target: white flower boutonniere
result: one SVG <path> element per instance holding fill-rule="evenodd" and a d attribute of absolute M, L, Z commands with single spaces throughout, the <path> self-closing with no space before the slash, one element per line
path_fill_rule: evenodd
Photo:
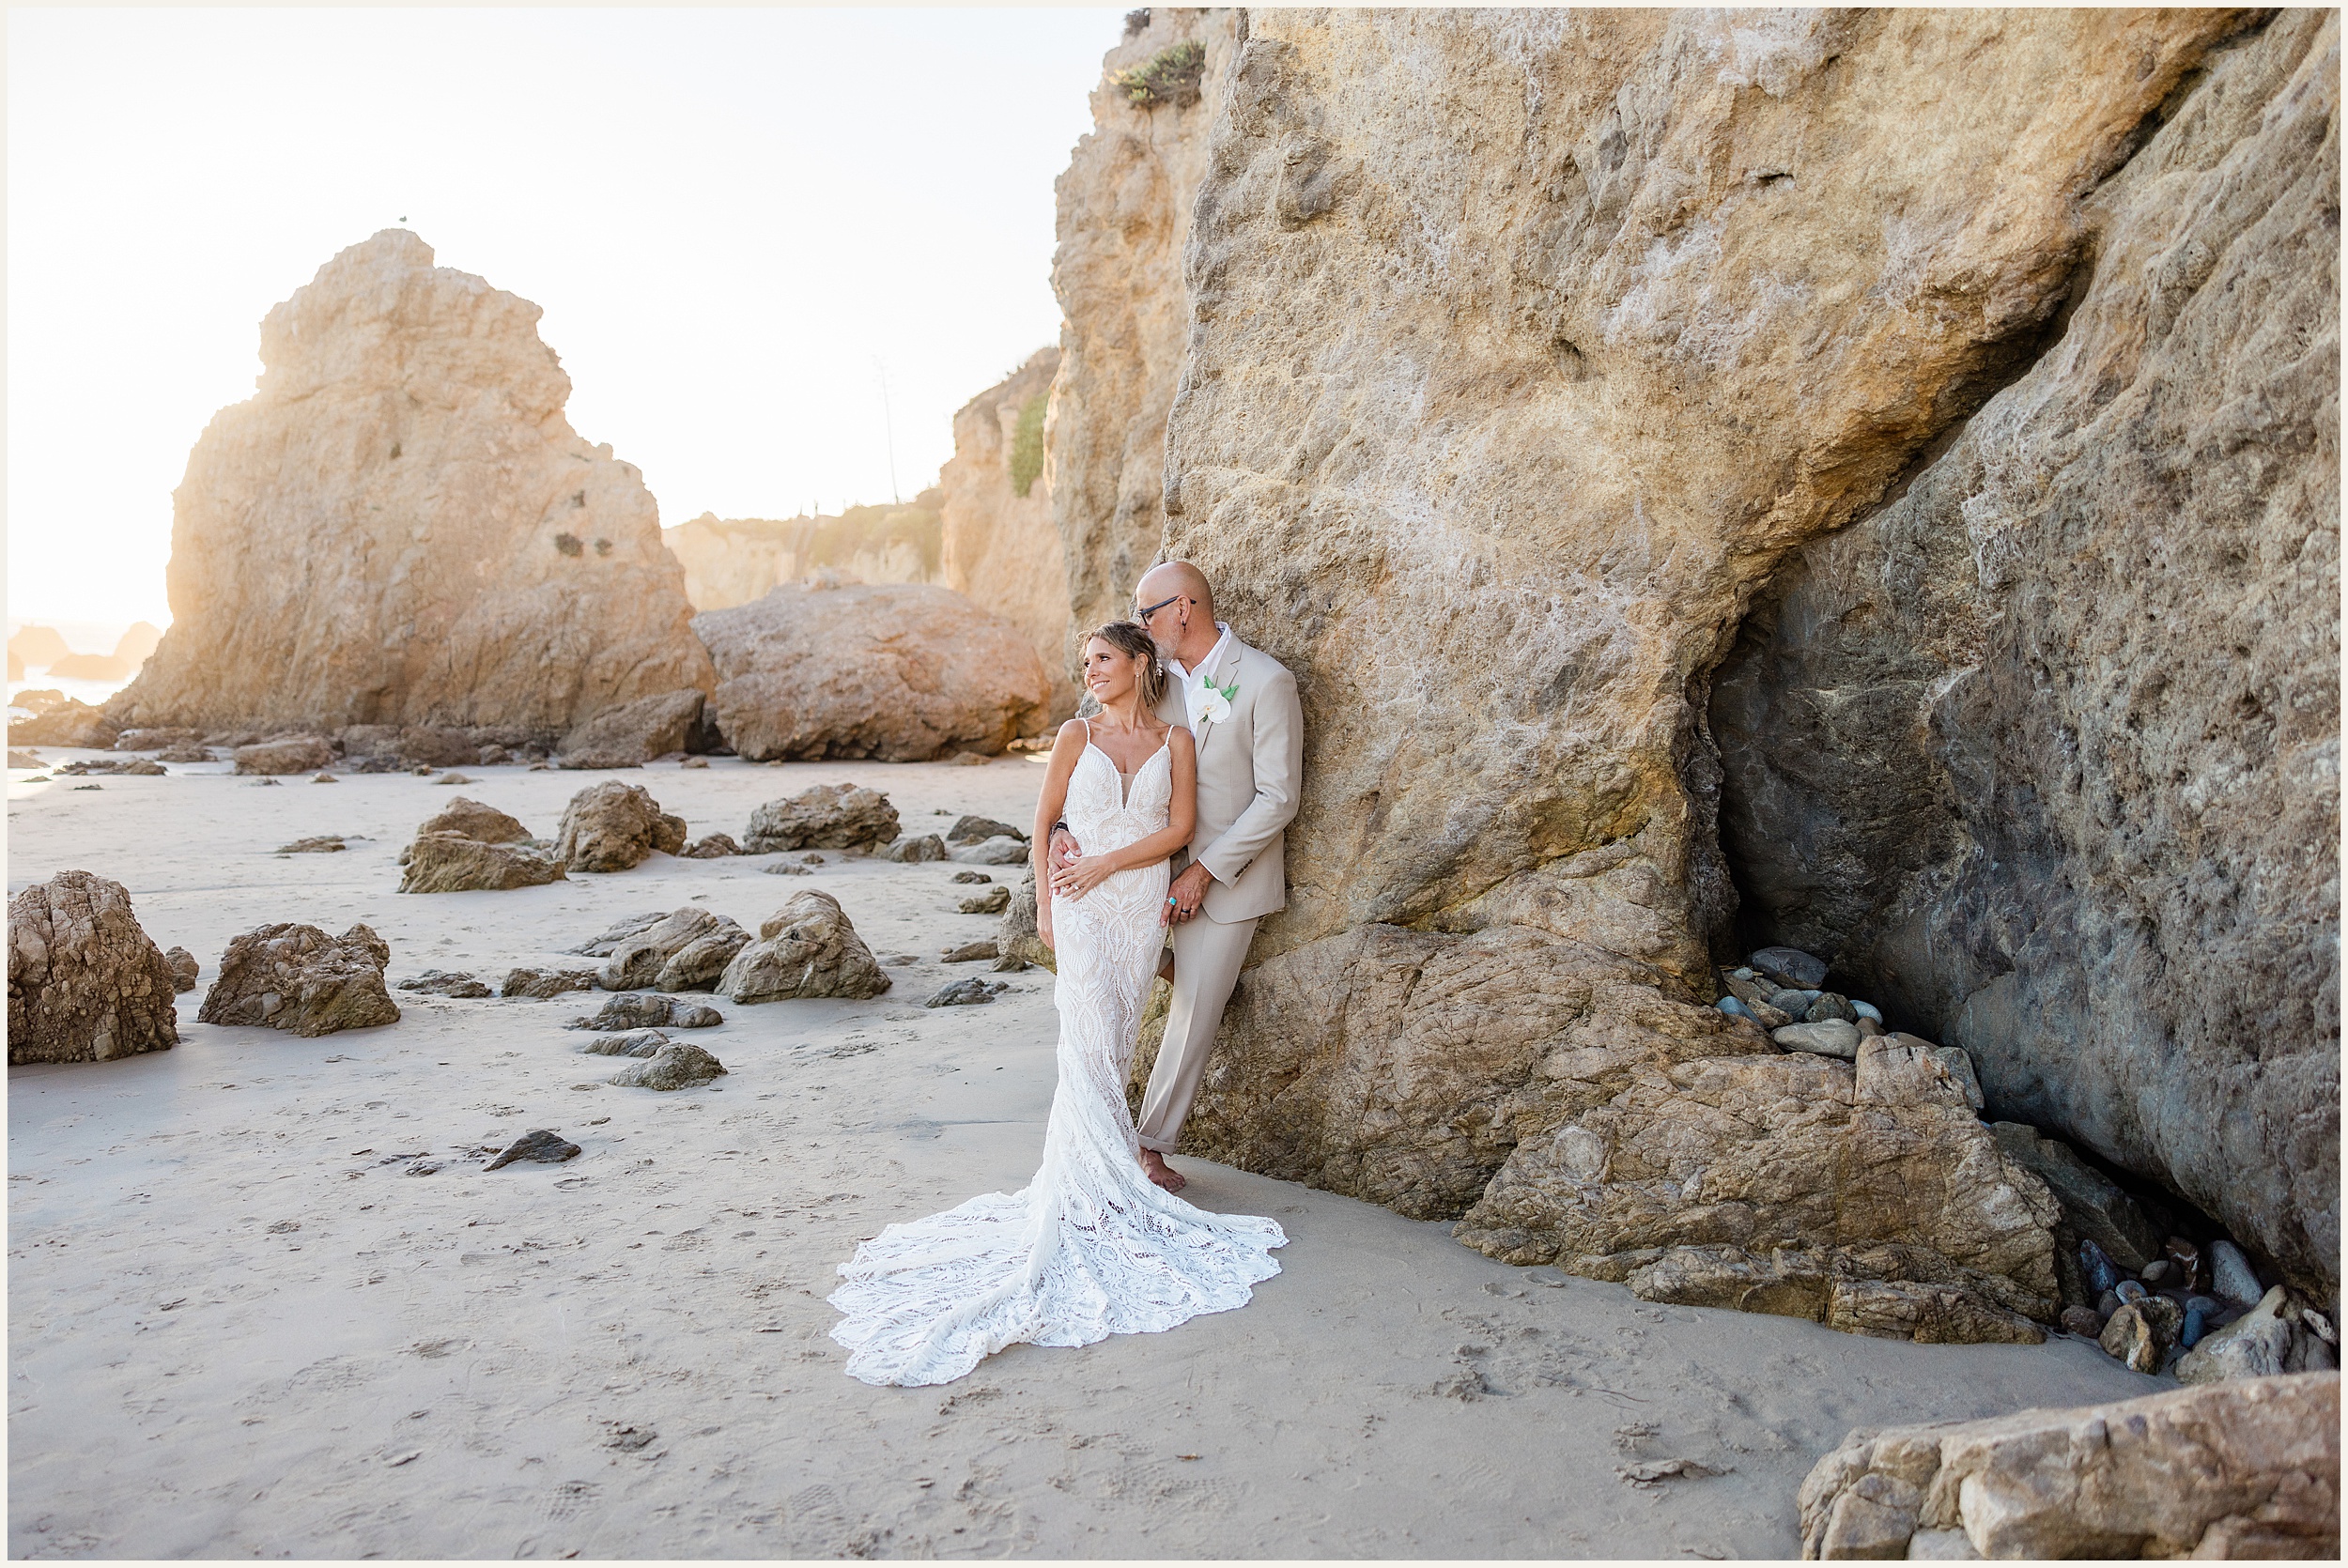
<path fill-rule="evenodd" d="M 1228 685 L 1218 687 L 1212 680 L 1201 675 L 1196 698 L 1197 716 L 1201 723 L 1219 723 L 1228 721 L 1231 714 L 1231 704 L 1238 691 L 1238 684 L 1235 675 Z"/>

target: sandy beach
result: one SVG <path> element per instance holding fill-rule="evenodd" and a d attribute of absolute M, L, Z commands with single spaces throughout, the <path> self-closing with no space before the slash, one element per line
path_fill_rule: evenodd
<path fill-rule="evenodd" d="M 150 936 L 215 963 L 228 938 L 264 921 L 369 922 L 394 947 L 391 977 L 548 961 L 622 915 L 699 901 L 751 926 L 800 887 L 835 892 L 896 980 L 876 1001 L 720 1005 L 726 1023 L 692 1035 L 730 1068 L 709 1088 L 668 1094 L 603 1085 L 615 1064 L 575 1054 L 593 999 L 450 1001 L 401 992 L 398 1024 L 316 1039 L 193 1023 L 201 989 L 180 998 L 181 1046 L 129 1061 L 10 1069 L 9 1549 L 17 1557 L 1314 1556 L 1796 1556 L 1795 1489 L 1813 1461 L 1853 1427 L 2109 1400 L 2159 1388 L 2088 1345 L 1923 1346 L 1845 1336 L 1803 1321 L 1640 1303 L 1625 1287 L 1497 1265 L 1426 1224 L 1357 1202 L 1191 1161 L 1191 1196 L 1207 1207 L 1274 1215 L 1292 1239 L 1249 1308 L 1080 1350 L 1013 1348 L 946 1389 L 876 1390 L 844 1377 L 824 1296 L 858 1237 L 1031 1173 L 1054 1082 L 1051 975 L 1027 971 L 992 1006 L 925 1010 L 920 1000 L 958 975 L 938 950 L 993 932 L 992 919 L 951 913 L 952 868 L 828 856 L 804 879 L 761 871 L 791 856 L 676 860 L 515 892 L 398 897 L 394 857 L 417 823 L 458 792 L 513 812 L 541 834 L 594 775 L 484 767 L 457 791 L 406 774 L 266 786 L 213 769 L 9 787 L 10 887 L 79 867 L 124 881 Z M 1025 822 L 1039 765 L 755 765 L 630 772 L 700 833 L 739 830 L 756 803 L 842 778 L 888 792 L 910 832 L 965 810 Z M 572 1162 L 482 1170 L 487 1151 L 542 1126 L 583 1146 Z M 347 853 L 275 857 L 279 843 L 325 832 L 367 836 Z M 1637 1483 L 1623 1472 L 1672 1458 L 1721 1472 Z"/>

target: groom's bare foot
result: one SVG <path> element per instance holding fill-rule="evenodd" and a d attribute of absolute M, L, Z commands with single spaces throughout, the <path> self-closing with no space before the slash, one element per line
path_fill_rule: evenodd
<path fill-rule="evenodd" d="M 1167 1165 L 1158 1151 L 1144 1148 L 1141 1152 L 1141 1160 L 1146 1176 L 1154 1184 L 1170 1192 L 1179 1192 L 1186 1184 L 1186 1178 Z"/>

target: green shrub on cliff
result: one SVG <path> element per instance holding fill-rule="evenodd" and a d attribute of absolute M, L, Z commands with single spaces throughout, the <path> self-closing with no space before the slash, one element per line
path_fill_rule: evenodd
<path fill-rule="evenodd" d="M 1009 465 L 1010 477 L 1016 496 L 1024 498 L 1028 495 L 1035 480 L 1042 472 L 1043 458 L 1043 424 L 1048 394 L 1036 393 L 1022 406 L 1015 426 Z"/>
<path fill-rule="evenodd" d="M 1136 67 L 1109 73 L 1109 85 L 1124 93 L 1129 101 L 1149 109 L 1166 102 L 1181 108 L 1197 102 L 1201 96 L 1200 85 L 1206 64 L 1204 45 L 1196 40 L 1185 40 L 1168 46 Z"/>

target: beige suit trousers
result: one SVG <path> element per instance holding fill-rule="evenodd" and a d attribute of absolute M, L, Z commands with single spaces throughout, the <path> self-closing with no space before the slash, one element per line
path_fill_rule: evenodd
<path fill-rule="evenodd" d="M 1256 917 L 1226 924 L 1203 913 L 1172 928 L 1171 941 L 1175 961 L 1170 1008 L 1165 1032 L 1145 1092 L 1137 1130 L 1142 1148 L 1172 1154 L 1199 1086 L 1224 1009 L 1233 991 L 1259 921 Z"/>

